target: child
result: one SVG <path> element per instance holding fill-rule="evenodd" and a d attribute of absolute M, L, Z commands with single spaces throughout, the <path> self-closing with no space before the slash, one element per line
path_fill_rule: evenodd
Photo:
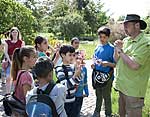
<path fill-rule="evenodd" d="M 15 91 L 15 95 L 19 100 L 25 104 L 26 102 L 25 103 L 25 98 L 27 91 L 31 90 L 31 87 L 32 89 L 34 85 L 33 84 L 33 80 L 32 76 L 29 71 L 30 71 L 30 70 L 33 66 L 35 64 L 36 58 L 36 53 L 34 48 L 30 46 L 25 46 L 20 48 L 15 49 L 13 56 L 12 62 L 11 75 L 13 79 L 14 86 L 16 86 L 16 82 L 18 79 L 19 74 L 21 74 L 17 87 Z M 13 112 L 13 115 L 16 117 L 16 116 L 20 117 L 21 116 L 26 116 L 24 115 L 20 115 L 19 113 L 15 112 Z M 22 74 L 20 73 L 23 72 Z"/>
<path fill-rule="evenodd" d="M 33 69 L 33 70 L 35 73 L 39 81 L 39 89 L 43 90 L 44 92 L 47 87 L 49 83 L 54 83 L 53 80 L 53 68 L 54 66 L 52 61 L 47 57 L 40 57 L 37 61 L 34 68 Z M 49 95 L 55 104 L 57 112 L 59 116 L 60 117 L 67 117 L 64 107 L 65 97 L 65 93 L 66 91 L 64 86 L 58 83 L 58 84 L 55 85 Z M 26 99 L 29 100 L 31 96 L 36 94 L 37 91 L 34 91 L 38 89 L 36 88 L 34 88 L 34 89 L 27 93 Z M 35 110 L 36 111 L 36 107 Z M 34 113 L 36 114 L 36 112 Z M 36 116 L 35 114 L 34 116 Z"/>
<path fill-rule="evenodd" d="M 48 44 L 48 40 L 45 38 L 41 36 L 37 36 L 34 41 L 35 45 L 35 47 L 38 53 L 38 57 L 45 56 L 51 56 L 47 54 L 47 50 L 50 49 L 53 51 L 55 50 L 50 46 Z"/>
<path fill-rule="evenodd" d="M 55 70 L 58 81 L 65 86 L 67 90 L 66 92 L 65 109 L 68 117 L 76 117 L 75 109 L 77 108 L 73 108 L 73 107 L 75 100 L 76 84 L 77 86 L 80 80 L 80 78 L 81 68 L 78 66 L 75 67 L 77 68 L 72 67 L 71 64 L 74 58 L 75 49 L 72 46 L 68 45 L 64 45 L 60 48 L 59 53 L 62 58 L 62 60 L 63 64 L 61 65 L 56 67 Z"/>
<path fill-rule="evenodd" d="M 94 63 L 90 66 L 93 68 L 92 79 L 93 88 L 95 89 L 96 95 L 96 105 L 95 110 L 93 116 L 94 117 L 99 117 L 100 115 L 101 108 L 102 104 L 102 100 L 104 100 L 105 108 L 105 116 L 110 117 L 111 117 L 112 110 L 111 103 L 111 91 L 112 83 L 113 69 L 115 66 L 114 60 L 113 57 L 114 52 L 114 48 L 108 41 L 110 34 L 110 29 L 107 27 L 100 27 L 98 30 L 98 34 L 100 43 L 95 50 L 94 55 Z"/>
<path fill-rule="evenodd" d="M 76 113 L 76 117 L 80 117 L 80 113 L 83 101 L 84 96 L 85 97 L 88 97 L 89 94 L 87 80 L 87 70 L 85 66 L 85 64 L 83 60 L 84 60 L 84 55 L 82 55 L 83 53 L 76 52 L 76 55 L 77 53 L 75 60 L 76 58 L 75 62 L 80 62 L 81 68 L 81 80 L 77 89 L 76 94 L 75 92 L 76 100 L 75 98 L 74 108 L 77 108 L 75 109 Z M 84 90 L 84 95 L 83 93 Z"/>

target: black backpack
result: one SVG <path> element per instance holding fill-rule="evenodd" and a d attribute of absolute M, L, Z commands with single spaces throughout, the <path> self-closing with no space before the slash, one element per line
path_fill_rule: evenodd
<path fill-rule="evenodd" d="M 59 117 L 57 112 L 56 107 L 53 101 L 49 96 L 49 95 L 51 91 L 55 85 L 53 82 L 50 82 L 47 87 L 45 91 L 40 90 L 42 89 L 37 88 L 37 94 L 30 97 L 30 98 L 26 106 L 26 111 L 28 116 L 31 117 L 45 116 L 50 117 Z"/>

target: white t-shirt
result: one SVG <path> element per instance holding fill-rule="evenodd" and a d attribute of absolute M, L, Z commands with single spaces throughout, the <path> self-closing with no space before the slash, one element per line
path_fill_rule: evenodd
<path fill-rule="evenodd" d="M 67 117 L 64 107 L 64 104 L 66 96 L 66 90 L 64 86 L 62 84 L 58 83 L 57 83 L 52 90 L 50 94 L 51 99 L 52 99 L 55 104 L 57 112 L 58 113 L 60 117 Z M 26 102 L 28 102 L 31 96 L 35 94 L 36 94 L 37 90 L 37 87 L 31 90 L 32 91 L 27 92 L 26 98 Z M 45 86 L 44 84 L 44 86 L 39 89 L 42 89 L 44 91 L 48 85 L 47 83 Z"/>

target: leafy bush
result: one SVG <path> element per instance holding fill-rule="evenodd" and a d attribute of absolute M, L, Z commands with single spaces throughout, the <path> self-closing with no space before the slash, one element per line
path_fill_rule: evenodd
<path fill-rule="evenodd" d="M 18 27 L 21 32 L 22 36 L 27 44 L 30 44 L 34 36 L 33 34 L 37 31 L 35 31 L 37 26 L 37 21 L 33 15 L 32 16 L 32 11 L 27 8 L 23 5 L 13 0 L 0 0 L 0 7 L 1 5 L 0 9 L 1 13 L 0 14 L 0 20 L 1 18 L 0 22 L 1 26 L 0 27 L 0 34 L 1 34 L 7 31 L 14 26 Z"/>

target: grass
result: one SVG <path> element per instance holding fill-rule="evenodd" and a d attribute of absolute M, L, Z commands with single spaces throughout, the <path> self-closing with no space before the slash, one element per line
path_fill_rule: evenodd
<path fill-rule="evenodd" d="M 91 59 L 94 53 L 94 51 L 98 43 L 98 41 L 92 41 L 94 42 L 84 43 L 81 42 L 79 50 L 80 49 L 82 49 L 86 51 L 86 59 Z"/>

